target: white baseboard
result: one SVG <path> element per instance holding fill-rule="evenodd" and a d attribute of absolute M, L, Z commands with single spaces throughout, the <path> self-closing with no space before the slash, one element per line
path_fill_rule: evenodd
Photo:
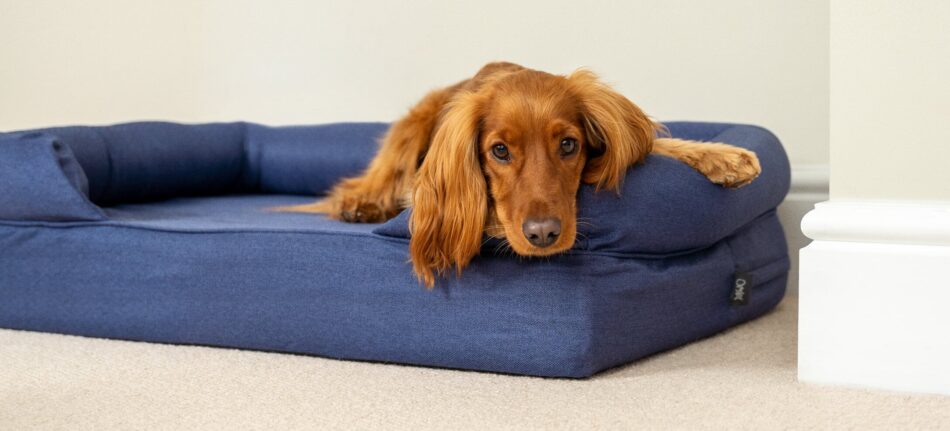
<path fill-rule="evenodd" d="M 950 394 L 950 203 L 915 203 L 831 201 L 820 204 L 803 219 L 802 230 L 813 242 L 800 251 L 798 374 L 800 381 L 880 388 L 905 391 Z"/>
<path fill-rule="evenodd" d="M 784 229 L 789 248 L 790 268 L 788 282 L 788 294 L 795 295 L 798 291 L 798 251 L 811 242 L 802 232 L 800 228 L 802 218 L 820 202 L 828 200 L 829 180 L 829 169 L 827 165 L 797 165 L 792 167 L 791 186 L 789 193 L 784 202 L 778 207 L 778 214 Z"/>

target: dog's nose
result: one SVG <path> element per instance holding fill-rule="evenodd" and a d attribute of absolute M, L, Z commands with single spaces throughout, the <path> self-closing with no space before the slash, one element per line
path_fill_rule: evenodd
<path fill-rule="evenodd" d="M 524 234 L 527 240 L 532 244 L 538 247 L 547 247 L 554 243 L 557 239 L 560 233 L 561 227 L 560 220 L 555 218 L 547 218 L 545 219 L 528 219 L 523 223 L 522 228 Z"/>

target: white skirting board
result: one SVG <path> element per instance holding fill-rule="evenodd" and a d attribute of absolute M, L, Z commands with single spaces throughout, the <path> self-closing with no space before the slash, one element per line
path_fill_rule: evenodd
<path fill-rule="evenodd" d="M 804 235 L 800 228 L 802 218 L 820 202 L 828 200 L 829 182 L 829 170 L 827 165 L 798 165 L 792 167 L 790 192 L 778 209 L 778 214 L 783 226 L 788 244 L 790 263 L 790 268 L 788 282 L 788 295 L 795 295 L 798 291 L 798 251 L 807 245 L 811 240 Z"/>
<path fill-rule="evenodd" d="M 818 204 L 802 221 L 802 231 L 814 241 L 800 252 L 798 380 L 809 382 L 868 387 L 905 391 L 950 394 L 950 203 L 859 202 L 835 200 Z"/>

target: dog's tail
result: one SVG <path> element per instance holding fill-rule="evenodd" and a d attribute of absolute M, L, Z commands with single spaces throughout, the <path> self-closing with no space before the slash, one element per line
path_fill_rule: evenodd
<path fill-rule="evenodd" d="M 267 209 L 267 211 L 276 212 L 285 212 L 308 213 L 329 214 L 331 211 L 331 205 L 324 199 L 311 203 L 299 205 L 283 206 L 272 207 Z"/>

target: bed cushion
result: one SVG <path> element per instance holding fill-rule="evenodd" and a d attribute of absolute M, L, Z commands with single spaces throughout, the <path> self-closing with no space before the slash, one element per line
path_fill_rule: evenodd
<path fill-rule="evenodd" d="M 408 264 L 406 214 L 380 225 L 340 223 L 317 216 L 268 212 L 272 206 L 307 202 L 342 176 L 356 174 L 370 159 L 385 124 L 345 124 L 275 128 L 246 123 L 189 126 L 165 123 L 139 123 L 116 126 L 59 128 L 0 136 L 0 168 L 0 199 L 0 302 L 0 327 L 157 342 L 221 346 L 389 362 L 548 376 L 581 377 L 718 332 L 770 310 L 784 294 L 788 263 L 785 241 L 774 209 L 788 190 L 788 163 L 777 139 L 763 129 L 750 126 L 697 123 L 669 123 L 673 136 L 730 142 L 758 152 L 764 174 L 749 186 L 735 190 L 719 188 L 674 160 L 653 156 L 629 172 L 620 195 L 583 188 L 579 195 L 579 212 L 590 222 L 574 249 L 556 257 L 530 259 L 495 253 L 490 242 L 460 277 L 443 278 L 431 292 L 419 286 Z M 736 301 L 737 279 L 747 287 Z M 42 175 L 23 175 L 29 168 Z"/>

